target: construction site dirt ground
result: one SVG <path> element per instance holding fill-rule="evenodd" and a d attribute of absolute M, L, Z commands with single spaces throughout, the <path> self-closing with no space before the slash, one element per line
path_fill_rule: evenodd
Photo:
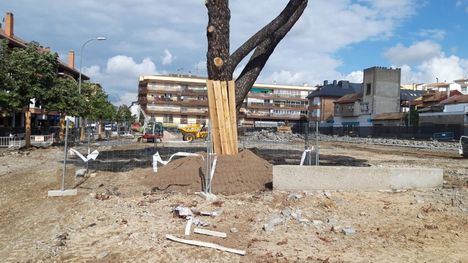
<path fill-rule="evenodd" d="M 47 197 L 47 190 L 58 189 L 63 149 L 58 147 L 15 152 L 1 151 L 0 163 L 0 262 L 227 262 L 468 262 L 468 160 L 459 158 L 456 152 L 426 152 L 418 149 L 328 142 L 322 144 L 321 153 L 323 158 L 321 164 L 387 167 L 435 167 L 444 169 L 444 187 L 439 189 L 384 192 L 303 192 L 291 193 L 268 190 L 230 195 L 218 195 L 218 202 L 207 201 L 190 192 L 179 189 L 152 190 L 147 183 L 148 176 L 156 176 L 150 167 L 138 167 L 115 172 L 96 171 L 86 178 L 75 181 L 67 179 L 68 184 L 79 184 L 77 197 Z M 206 229 L 227 232 L 227 238 L 215 238 L 192 234 L 188 237 L 184 236 L 185 219 L 174 216 L 172 210 L 177 204 L 200 211 L 221 210 L 221 214 L 215 217 L 196 217 L 211 224 Z M 250 150 L 273 164 L 297 163 L 303 145 L 249 143 Z M 165 238 L 167 233 L 178 237 L 212 242 L 232 248 L 246 250 L 245 256 L 176 243 Z M 275 216 L 283 219 L 268 232 L 262 228 Z M 145 147 L 140 144 L 114 147 L 118 149 Z M 300 222 L 291 217 L 291 211 L 305 220 Z M 343 228 L 352 229 L 355 233 L 343 234 Z M 198 147 L 203 152 L 203 144 Z"/>

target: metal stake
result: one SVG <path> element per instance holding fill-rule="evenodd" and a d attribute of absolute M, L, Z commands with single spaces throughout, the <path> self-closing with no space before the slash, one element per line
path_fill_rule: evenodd
<path fill-rule="evenodd" d="M 65 187 L 66 166 L 67 164 L 68 145 L 68 141 L 69 125 L 69 119 L 66 119 L 66 124 L 65 141 L 64 152 L 63 171 L 62 176 L 61 191 L 64 191 Z"/>
<path fill-rule="evenodd" d="M 316 166 L 319 166 L 319 122 L 317 118 L 316 125 L 316 143 L 315 147 L 316 149 L 315 148 L 316 158 Z"/>
<path fill-rule="evenodd" d="M 77 191 L 78 190 L 74 189 L 65 190 L 65 185 L 66 167 L 67 163 L 68 147 L 68 141 L 69 125 L 69 121 L 67 118 L 66 122 L 65 141 L 64 155 L 63 168 L 61 187 L 60 190 L 52 190 L 48 191 L 48 196 L 72 196 L 77 195 Z"/>

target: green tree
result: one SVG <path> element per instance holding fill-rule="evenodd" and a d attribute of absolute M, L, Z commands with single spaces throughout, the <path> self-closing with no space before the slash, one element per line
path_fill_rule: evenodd
<path fill-rule="evenodd" d="M 127 105 L 123 104 L 124 105 L 119 106 L 116 113 L 116 117 L 115 119 L 117 123 L 124 125 L 124 126 L 127 130 L 129 124 L 130 124 L 135 121 L 135 117 L 132 114 L 129 107 Z"/>
<path fill-rule="evenodd" d="M 102 88 L 98 85 L 85 85 L 84 91 L 83 89 L 85 98 L 84 99 L 86 103 L 87 111 L 82 113 L 88 118 L 96 121 L 99 123 L 98 128 L 98 135 L 99 139 L 102 139 L 102 130 L 105 120 L 111 121 L 115 120 L 116 112 L 115 106 L 111 104 L 108 99 L 108 96 Z"/>
<path fill-rule="evenodd" d="M 9 57 L 10 52 L 9 51 L 8 45 L 6 40 L 0 40 L 0 110 L 6 113 L 10 113 L 15 111 L 10 102 L 11 91 L 12 83 L 12 79 L 8 71 Z"/>
<path fill-rule="evenodd" d="M 57 75 L 58 65 L 57 55 L 52 53 L 40 50 L 39 46 L 35 44 L 28 44 L 27 48 L 14 48 L 9 55 L 6 63 L 8 76 L 11 80 L 11 85 L 8 89 L 8 106 L 13 109 L 25 109 L 25 133 L 26 147 L 30 147 L 31 123 L 31 112 L 29 106 L 32 99 L 35 99 L 36 105 L 41 105 L 44 99 L 47 95 L 47 90 L 53 87 L 55 83 L 55 79 Z"/>
<path fill-rule="evenodd" d="M 62 141 L 64 139 L 65 119 L 66 115 L 78 115 L 81 110 L 84 106 L 83 100 L 79 93 L 78 87 L 78 83 L 74 80 L 67 78 L 63 78 L 57 77 L 53 87 L 47 91 L 46 95 L 43 101 L 43 105 L 46 110 L 51 111 L 56 111 L 60 113 L 60 129 L 59 136 Z"/>

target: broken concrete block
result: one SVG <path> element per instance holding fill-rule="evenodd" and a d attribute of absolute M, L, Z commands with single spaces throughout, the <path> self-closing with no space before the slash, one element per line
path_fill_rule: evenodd
<path fill-rule="evenodd" d="M 216 217 L 222 214 L 222 209 L 219 209 L 211 212 L 201 211 L 200 214 L 204 216 L 207 216 Z"/>
<path fill-rule="evenodd" d="M 267 224 L 264 224 L 263 229 L 267 232 L 271 232 L 274 228 L 276 226 L 283 223 L 284 221 L 284 220 L 280 215 L 276 214 L 275 213 L 270 219 Z"/>
<path fill-rule="evenodd" d="M 178 206 L 172 210 L 178 216 L 182 218 L 191 217 L 193 217 L 193 213 L 190 208 L 186 207 Z"/>
<path fill-rule="evenodd" d="M 342 229 L 342 233 L 346 235 L 352 235 L 356 233 L 356 232 L 353 228 L 349 227 L 345 227 Z"/>
<path fill-rule="evenodd" d="M 288 219 L 289 219 L 293 216 L 292 215 L 293 212 L 291 208 L 287 207 L 288 208 L 284 208 L 281 212 L 282 215 Z"/>
<path fill-rule="evenodd" d="M 292 200 L 293 201 L 298 200 L 303 197 L 302 196 L 302 195 L 298 193 L 292 193 L 288 195 L 288 200 Z"/>
<path fill-rule="evenodd" d="M 312 220 L 313 225 L 317 226 L 323 224 L 323 221 L 319 220 Z"/>
<path fill-rule="evenodd" d="M 332 225 L 336 225 L 338 222 L 336 218 L 329 218 L 328 217 L 327 222 Z"/>
<path fill-rule="evenodd" d="M 87 170 L 83 168 L 81 169 L 79 169 L 75 171 L 75 176 L 78 177 L 84 177 L 86 174 Z"/>

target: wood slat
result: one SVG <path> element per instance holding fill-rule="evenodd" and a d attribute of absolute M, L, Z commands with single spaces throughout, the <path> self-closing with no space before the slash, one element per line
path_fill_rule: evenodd
<path fill-rule="evenodd" d="M 226 81 L 222 81 L 221 84 L 221 89 L 222 99 L 224 118 L 224 122 L 223 124 L 225 128 L 224 133 L 224 137 L 225 136 L 227 140 L 226 149 L 226 154 L 229 155 L 233 154 L 233 147 L 231 122 L 230 117 L 230 113 L 228 97 L 228 84 Z"/>
<path fill-rule="evenodd" d="M 237 116 L 235 98 L 235 82 L 233 81 L 229 81 L 228 86 L 229 103 L 230 119 L 232 130 L 232 146 L 233 150 L 232 154 L 237 154 L 238 152 L 238 143 L 237 122 Z"/>
<path fill-rule="evenodd" d="M 208 80 L 207 83 L 208 101 L 208 105 L 210 120 L 211 129 L 212 135 L 213 149 L 216 154 L 222 154 L 221 144 L 220 141 L 220 137 L 218 121 L 214 91 L 214 84 L 212 80 Z"/>
<path fill-rule="evenodd" d="M 227 138 L 226 133 L 225 131 L 226 127 L 224 124 L 224 111 L 222 95 L 221 90 L 221 82 L 219 81 L 213 81 L 214 86 L 213 88 L 215 100 L 217 116 L 219 130 L 219 134 L 221 147 L 221 154 L 223 155 L 228 154 L 227 151 Z"/>

